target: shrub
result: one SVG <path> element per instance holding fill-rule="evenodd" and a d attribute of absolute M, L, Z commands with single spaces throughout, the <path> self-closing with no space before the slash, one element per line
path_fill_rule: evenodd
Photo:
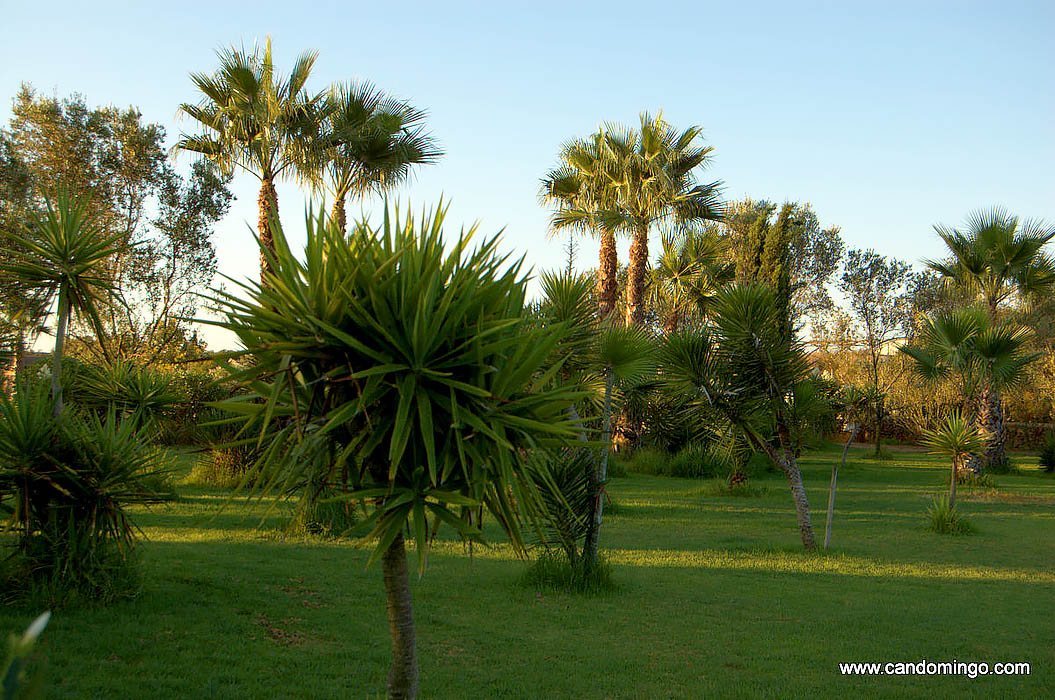
<path fill-rule="evenodd" d="M 135 572 L 131 555 L 136 531 L 125 510 L 129 504 L 159 502 L 166 497 L 157 491 L 160 453 L 145 446 L 137 435 L 135 421 L 120 420 L 111 409 L 104 419 L 97 416 L 79 417 L 69 410 L 54 418 L 52 400 L 44 391 L 35 389 L 0 399 L 0 501 L 9 501 L 15 550 L 5 573 L 8 594 L 13 597 L 30 597 L 56 606 L 77 598 L 106 602 L 125 595 L 135 588 Z"/>
<path fill-rule="evenodd" d="M 996 488 L 995 480 L 992 474 L 987 472 L 979 473 L 968 470 L 961 470 L 957 476 L 957 483 L 970 488 L 992 489 Z"/>
<path fill-rule="evenodd" d="M 701 495 L 723 497 L 727 496 L 740 497 L 758 497 L 768 494 L 768 489 L 763 486 L 756 486 L 748 482 L 741 481 L 733 482 L 727 479 L 720 478 L 716 478 L 699 490 Z"/>
<path fill-rule="evenodd" d="M 942 494 L 935 498 L 927 512 L 930 522 L 929 530 L 939 534 L 968 535 L 975 531 L 974 527 L 960 515 L 954 505 L 950 505 L 948 495 Z"/>
<path fill-rule="evenodd" d="M 544 506 L 545 516 L 532 543 L 542 545 L 547 549 L 556 547 L 562 550 L 568 563 L 578 562 L 581 542 L 586 535 L 593 502 L 590 483 L 590 474 L 594 468 L 595 452 L 589 449 L 569 448 L 554 452 L 538 451 L 532 454 L 526 474 L 533 483 Z"/>
<path fill-rule="evenodd" d="M 244 485 L 253 485 L 247 479 L 247 475 L 258 458 L 258 451 L 250 446 L 238 445 L 232 446 L 214 445 L 199 459 L 186 479 L 185 483 L 225 489 L 234 489 Z"/>
<path fill-rule="evenodd" d="M 1055 431 L 1046 433 L 1040 450 L 1039 459 L 1039 463 L 1045 473 L 1055 473 Z"/>
<path fill-rule="evenodd" d="M 732 462 L 723 455 L 717 453 L 709 447 L 697 446 L 690 446 L 675 455 L 667 461 L 667 475 L 674 477 L 687 478 L 700 478 L 723 477 L 728 476 L 732 469 Z"/>

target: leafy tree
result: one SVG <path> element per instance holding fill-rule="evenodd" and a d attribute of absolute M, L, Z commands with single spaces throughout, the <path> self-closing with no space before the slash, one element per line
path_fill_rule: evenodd
<path fill-rule="evenodd" d="M 317 188 L 328 189 L 333 196 L 333 217 L 342 228 L 346 226 L 345 200 L 348 196 L 361 197 L 372 192 L 383 192 L 397 186 L 410 176 L 412 166 L 435 163 L 443 153 L 423 127 L 426 113 L 405 102 L 386 95 L 368 82 L 334 86 L 327 97 L 323 129 L 317 145 L 321 152 L 317 159 L 322 166 L 319 172 L 309 173 Z"/>
<path fill-rule="evenodd" d="M 791 251 L 790 247 L 792 219 L 794 205 L 785 203 L 775 223 L 771 225 L 768 214 L 757 216 L 740 248 L 736 264 L 736 279 L 741 284 L 767 286 L 773 291 L 773 298 L 778 307 L 779 331 L 785 342 L 790 342 L 793 334 L 791 302 Z"/>
<path fill-rule="evenodd" d="M 3 265 L 2 270 L 11 275 L 27 288 L 42 290 L 49 304 L 57 295 L 55 340 L 52 363 L 51 389 L 56 416 L 63 410 L 62 383 L 62 360 L 68 325 L 71 318 L 77 316 L 86 318 L 101 337 L 103 331 L 99 311 L 115 300 L 116 288 L 102 269 L 107 262 L 126 248 L 121 233 L 107 234 L 89 212 L 89 200 L 72 198 L 68 193 L 60 192 L 54 202 L 46 201 L 46 213 L 31 223 L 28 234 L 0 232 L 18 248 L 26 250 L 27 254 Z"/>
<path fill-rule="evenodd" d="M 796 457 L 802 423 L 796 415 L 795 399 L 807 395 L 804 385 L 810 381 L 809 365 L 801 343 L 785 337 L 782 306 L 771 289 L 765 286 L 736 284 L 721 291 L 715 302 L 713 327 L 690 329 L 666 336 L 660 354 L 663 377 L 673 391 L 681 393 L 691 401 L 690 408 L 699 424 L 722 422 L 741 434 L 755 449 L 763 452 L 785 475 L 790 486 L 803 545 L 808 549 L 814 548 L 815 542 L 809 507 Z"/>
<path fill-rule="evenodd" d="M 191 80 L 202 94 L 200 104 L 180 104 L 180 112 L 193 120 L 202 131 L 198 135 L 183 135 L 176 145 L 177 149 L 198 154 L 230 177 L 238 168 L 259 178 L 261 185 L 258 201 L 258 233 L 261 246 L 260 258 L 261 274 L 269 272 L 273 246 L 271 224 L 278 219 L 278 201 L 274 185 L 277 180 L 299 170 L 305 180 L 321 168 L 316 158 L 322 120 L 326 115 L 324 94 L 308 94 L 306 84 L 318 54 L 312 50 L 298 56 L 288 77 L 277 73 L 272 60 L 271 40 L 269 36 L 262 50 L 256 47 L 251 53 L 234 46 L 218 51 L 220 67 L 215 74 L 191 73 Z"/>
<path fill-rule="evenodd" d="M 1034 220 L 1023 221 L 999 207 L 971 212 L 962 231 L 938 224 L 934 228 L 949 249 L 950 259 L 943 261 L 928 261 L 929 267 L 941 275 L 947 284 L 975 297 L 986 311 L 990 322 L 995 322 L 999 308 L 1015 297 L 1034 297 L 1051 289 L 1055 282 L 1055 258 L 1044 252 L 1044 248 L 1055 236 L 1055 228 Z M 1006 464 L 1003 398 L 998 386 L 991 384 L 984 387 L 985 404 L 981 408 L 982 422 L 990 432 L 985 458 L 987 467 Z"/>
<path fill-rule="evenodd" d="M 583 234 L 597 236 L 600 240 L 599 264 L 597 278 L 597 300 L 599 317 L 604 320 L 617 306 L 619 285 L 617 277 L 619 268 L 615 241 L 616 229 L 605 220 L 604 213 L 614 210 L 618 205 L 614 186 L 616 175 L 602 130 L 587 139 L 569 141 L 562 145 L 559 155 L 561 165 L 548 173 L 542 180 L 540 194 L 542 201 L 557 207 L 551 218 L 551 230 L 555 232 L 568 232 L 570 236 Z"/>
<path fill-rule="evenodd" d="M 847 296 L 851 310 L 859 323 L 860 337 L 867 352 L 869 367 L 869 391 L 872 396 L 872 406 L 875 412 L 875 456 L 880 456 L 882 423 L 884 415 L 884 400 L 888 387 L 881 381 L 880 366 L 891 343 L 903 337 L 909 321 L 909 301 L 905 290 L 911 279 L 911 267 L 902 261 L 882 256 L 871 250 L 852 249 L 848 253 L 839 288 Z M 900 379 L 900 373 L 890 381 Z"/>
<path fill-rule="evenodd" d="M 793 203 L 789 222 L 788 238 L 789 256 L 789 278 L 791 294 L 790 308 L 793 328 L 801 325 L 804 316 L 816 318 L 833 312 L 836 308 L 826 288 L 838 271 L 844 248 L 839 227 L 822 228 L 817 215 L 809 203 L 803 204 Z M 726 220 L 716 229 L 730 239 L 730 247 L 734 260 L 743 255 L 742 248 L 753 238 L 752 229 L 760 218 L 770 219 L 778 207 L 769 201 L 746 199 L 728 204 Z"/>
<path fill-rule="evenodd" d="M 108 354 L 139 358 L 147 364 L 185 338 L 189 330 L 182 318 L 194 315 L 198 292 L 211 281 L 215 270 L 215 256 L 211 238 L 213 226 L 227 211 L 232 197 L 225 179 L 196 164 L 185 179 L 171 168 L 164 149 L 165 130 L 158 125 L 145 123 L 135 108 L 89 107 L 82 96 L 59 99 L 40 95 L 24 84 L 13 104 L 13 119 L 1 134 L 0 181 L 9 185 L 0 189 L 0 224 L 8 231 L 20 230 L 25 222 L 45 210 L 45 200 L 61 189 L 88 202 L 88 212 L 100 230 L 126 244 L 100 268 L 128 303 L 107 307 L 101 314 Z M 33 314 L 28 314 L 24 336 L 33 336 Z M 103 348 L 86 346 L 90 352 L 99 353 Z"/>
<path fill-rule="evenodd" d="M 929 382 L 950 381 L 956 386 L 967 414 L 976 416 L 976 423 L 987 437 L 987 454 L 1003 454 L 1005 432 L 1001 412 L 991 411 L 991 393 L 1019 383 L 1025 376 L 1026 367 L 1038 357 L 1026 351 L 1030 332 L 1011 322 L 991 324 L 987 307 L 978 305 L 939 314 L 927 322 L 913 345 L 898 348 L 913 359 L 916 372 Z M 976 469 L 995 464 L 991 461 L 982 464 L 971 464 Z"/>
<path fill-rule="evenodd" d="M 414 624 L 403 532 L 413 533 L 420 572 L 424 572 L 430 546 L 441 522 L 465 538 L 481 540 L 480 517 L 486 509 L 509 535 L 516 550 L 523 549 L 520 519 L 538 520 L 543 507 L 525 466 L 534 449 L 565 445 L 580 429 L 566 410 L 581 394 L 552 380 L 560 368 L 547 365 L 563 335 L 562 328 L 541 326 L 524 313 L 526 282 L 518 265 L 496 254 L 496 237 L 470 249 L 474 228 L 446 246 L 442 234 L 444 206 L 417 219 L 387 212 L 379 230 L 360 222 L 346 235 L 334 221 L 309 216 L 303 260 L 291 253 L 279 226 L 274 227 L 274 274 L 268 283 L 242 284 L 246 298 L 220 294 L 227 318 L 219 324 L 237 334 L 244 346 L 245 368 L 232 368 L 232 377 L 248 389 L 251 396 L 225 402 L 228 409 L 247 416 L 246 435 L 266 448 L 260 462 L 260 481 L 271 490 L 302 482 L 331 484 L 368 511 L 364 522 L 378 542 L 369 561 L 381 560 L 392 641 L 392 664 L 388 679 L 389 697 L 414 697 L 418 680 Z"/>
<path fill-rule="evenodd" d="M 645 289 L 649 259 L 647 238 L 654 227 L 666 225 L 689 229 L 722 219 L 724 211 L 720 198 L 721 183 L 698 184 L 697 171 L 709 165 L 714 147 L 701 145 L 703 128 L 693 125 L 679 132 L 661 117 L 644 112 L 640 116 L 640 130 L 616 125 L 606 125 L 603 132 L 606 149 L 613 162 L 612 173 L 617 206 L 601 214 L 606 227 L 625 229 L 632 237 L 628 270 L 626 325 L 643 325 L 645 317 Z"/>

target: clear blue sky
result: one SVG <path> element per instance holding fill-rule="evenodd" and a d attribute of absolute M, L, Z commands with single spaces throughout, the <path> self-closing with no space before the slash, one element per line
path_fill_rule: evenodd
<path fill-rule="evenodd" d="M 849 247 L 867 247 L 914 262 L 943 252 L 931 226 L 937 222 L 956 224 L 973 208 L 999 203 L 1024 216 L 1055 220 L 1055 6 L 1054 2 L 596 3 L 314 2 L 201 3 L 183 2 L 16 2 L 4 7 L 5 35 L 0 47 L 0 119 L 7 122 L 11 98 L 23 80 L 61 96 L 80 91 L 91 104 L 136 105 L 148 120 L 166 125 L 171 143 L 186 124 L 175 120 L 178 103 L 198 100 L 187 73 L 215 69 L 217 47 L 272 38 L 278 64 L 285 66 L 304 48 L 320 50 L 313 83 L 319 90 L 334 80 L 364 79 L 429 111 L 431 129 L 448 154 L 439 164 L 425 169 L 399 195 L 419 206 L 445 194 L 452 202 L 449 221 L 457 226 L 479 220 L 488 234 L 505 226 L 505 245 L 539 269 L 562 265 L 561 242 L 547 238 L 548 212 L 537 203 L 538 179 L 553 165 L 561 141 L 591 133 L 603 121 L 634 123 L 640 110 L 661 110 L 674 126 L 701 125 L 716 154 L 710 175 L 725 182 L 727 196 L 811 201 L 825 225 L 839 225 Z M 257 262 L 245 224 L 255 220 L 256 183 L 246 176 L 234 184 L 238 200 L 217 234 L 221 271 L 236 277 L 254 273 Z M 299 228 L 306 196 L 289 184 L 278 190 L 286 228 Z M 579 267 L 595 264 L 596 245 L 583 245 Z"/>

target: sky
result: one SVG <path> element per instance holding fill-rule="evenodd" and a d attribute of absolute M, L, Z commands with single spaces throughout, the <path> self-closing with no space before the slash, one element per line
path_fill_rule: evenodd
<path fill-rule="evenodd" d="M 165 125 L 170 145 L 193 125 L 176 117 L 179 103 L 199 100 L 188 74 L 217 68 L 216 50 L 234 44 L 250 47 L 271 35 L 276 64 L 287 71 L 297 54 L 310 48 L 320 52 L 309 86 L 320 90 L 337 81 L 364 80 L 429 112 L 428 127 L 447 155 L 437 164 L 423 168 L 394 197 L 416 209 L 448 199 L 447 235 L 479 221 L 481 234 L 503 233 L 503 248 L 539 271 L 565 265 L 564 241 L 548 235 L 549 212 L 538 200 L 539 179 L 554 166 L 561 142 L 594 133 L 602 122 L 635 124 L 641 111 L 659 112 L 678 129 L 700 124 L 715 156 L 701 180 L 723 180 L 725 197 L 811 202 L 824 227 L 839 226 L 848 248 L 867 248 L 914 263 L 943 255 L 933 224 L 958 224 L 973 209 L 1000 204 L 1018 215 L 1055 220 L 1055 2 L 678 2 L 655 3 L 591 2 L 251 2 L 20 2 L 4 0 L 5 37 L 0 44 L 0 123 L 10 119 L 10 104 L 22 81 L 59 97 L 78 92 L 92 105 L 137 106 L 146 121 Z M 256 221 L 257 180 L 243 174 L 231 186 L 238 199 L 215 233 L 220 272 L 237 279 L 256 274 L 257 259 L 248 227 Z M 307 193 L 285 182 L 278 188 L 282 220 L 295 246 L 301 241 Z M 597 243 L 584 240 L 575 264 L 580 269 L 596 266 Z M 206 334 L 212 348 L 231 345 L 231 339 L 212 329 Z M 366 202 L 362 213 L 376 212 L 380 203 Z M 622 241 L 619 260 L 626 260 L 628 242 Z"/>

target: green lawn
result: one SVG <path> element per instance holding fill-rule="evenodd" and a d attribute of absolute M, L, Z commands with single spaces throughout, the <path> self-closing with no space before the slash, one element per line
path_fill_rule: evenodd
<path fill-rule="evenodd" d="M 765 492 L 755 497 L 708 496 L 705 482 L 633 475 L 613 481 L 609 489 L 616 506 L 601 536 L 619 588 L 611 594 L 588 598 L 527 589 L 515 583 L 526 567 L 505 546 L 468 552 L 454 542 L 437 545 L 425 577 L 414 584 L 423 697 L 947 697 L 1051 697 L 1055 690 L 1055 480 L 1031 469 L 1026 475 L 997 477 L 997 493 L 962 491 L 962 507 L 979 532 L 967 537 L 938 536 L 925 530 L 924 514 L 930 498 L 946 484 L 947 467 L 920 453 L 899 452 L 881 463 L 864 458 L 862 449 L 842 471 L 832 554 L 803 554 L 787 488 L 776 474 L 753 479 Z M 47 697 L 378 697 L 384 687 L 389 645 L 379 567 L 363 570 L 368 552 L 357 542 L 292 539 L 275 533 L 280 514 L 260 524 L 264 506 L 235 502 L 216 514 L 227 493 L 181 486 L 181 501 L 136 514 L 148 540 L 142 546 L 144 587 L 137 599 L 103 609 L 57 611 L 42 640 L 35 669 L 45 675 Z M 1033 674 L 1019 677 L 842 677 L 838 661 L 1029 661 Z M 822 538 L 830 464 L 837 452 L 824 452 L 802 460 L 818 538 Z M 0 629 L 22 629 L 35 612 L 0 609 Z"/>

